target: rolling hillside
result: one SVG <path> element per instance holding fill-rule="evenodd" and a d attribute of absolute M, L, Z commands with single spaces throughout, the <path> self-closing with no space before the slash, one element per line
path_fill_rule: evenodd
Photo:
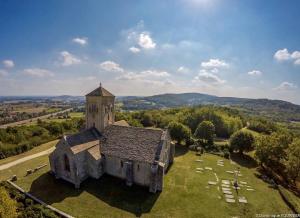
<path fill-rule="evenodd" d="M 239 98 L 231 97 L 220 97 L 212 95 L 203 94 L 199 93 L 185 93 L 181 94 L 167 94 L 157 95 L 145 97 L 136 97 L 132 96 L 126 97 L 118 97 L 117 101 L 122 104 L 122 109 L 127 110 L 156 109 L 177 107 L 184 106 L 206 105 L 210 105 L 227 106 L 236 107 L 241 109 L 247 113 L 257 115 L 263 115 L 275 119 L 279 121 L 300 121 L 300 106 L 289 102 L 280 100 L 260 99 Z"/>

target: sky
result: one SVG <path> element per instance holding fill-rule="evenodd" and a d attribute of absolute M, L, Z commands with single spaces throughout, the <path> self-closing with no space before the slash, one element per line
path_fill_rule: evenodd
<path fill-rule="evenodd" d="M 125 96 L 129 95 L 142 96 L 166 93 L 198 92 L 222 96 L 280 99 L 300 104 L 300 1 L 296 0 L 283 1 L 279 0 L 157 0 L 128 0 L 124 1 L 108 0 L 97 1 L 89 0 L 51 0 L 47 1 L 33 0 L 22 1 L 18 0 L 0 0 L 0 96 L 19 95 L 83 95 L 93 90 L 100 84 L 117 96 Z"/>

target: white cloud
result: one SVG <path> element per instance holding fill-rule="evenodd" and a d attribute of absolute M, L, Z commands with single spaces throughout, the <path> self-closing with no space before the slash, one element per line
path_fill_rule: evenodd
<path fill-rule="evenodd" d="M 176 70 L 180 73 L 186 74 L 190 72 L 190 69 L 184 66 L 181 66 Z"/>
<path fill-rule="evenodd" d="M 147 70 L 146 71 L 138 72 L 140 73 L 129 72 L 117 78 L 119 80 L 141 80 L 146 79 L 155 80 L 168 77 L 171 75 L 169 73 L 165 71 Z"/>
<path fill-rule="evenodd" d="M 156 44 L 151 37 L 149 33 L 145 32 L 144 32 L 140 34 L 139 37 L 138 43 L 141 48 L 148 49 L 154 49 L 156 46 Z"/>
<path fill-rule="evenodd" d="M 279 86 L 275 88 L 275 90 L 284 91 L 293 90 L 297 88 L 298 87 L 294 84 L 290 82 L 285 81 L 283 82 L 279 85 Z"/>
<path fill-rule="evenodd" d="M 136 47 L 132 46 L 134 47 L 130 47 L 129 50 L 130 51 L 133 53 L 139 53 L 140 51 L 140 49 Z"/>
<path fill-rule="evenodd" d="M 83 38 L 77 37 L 75 38 L 73 38 L 72 41 L 73 42 L 82 46 L 84 46 L 88 44 L 88 38 L 86 37 L 81 37 Z"/>
<path fill-rule="evenodd" d="M 8 75 L 8 72 L 5 70 L 0 69 L 0 78 Z"/>
<path fill-rule="evenodd" d="M 226 81 L 219 78 L 218 76 L 208 72 L 205 70 L 200 70 L 200 73 L 195 77 L 193 81 L 196 82 L 201 81 L 199 82 L 204 82 L 204 83 L 217 85 L 218 84 L 224 84 Z"/>
<path fill-rule="evenodd" d="M 262 72 L 258 70 L 251 70 L 253 71 L 249 71 L 248 74 L 249 75 L 254 76 L 258 76 L 262 75 Z"/>
<path fill-rule="evenodd" d="M 62 61 L 61 65 L 64 66 L 68 66 L 81 63 L 81 60 L 67 51 L 63 51 L 60 53 L 62 60 Z"/>
<path fill-rule="evenodd" d="M 294 64 L 296 65 L 300 65 L 300 59 L 296 59 L 298 60 L 295 60 Z"/>
<path fill-rule="evenodd" d="M 229 64 L 224 61 L 225 60 L 215 59 L 210 59 L 210 60 L 206 62 L 202 62 L 201 65 L 202 67 L 206 69 L 219 68 L 225 68 L 229 67 Z"/>
<path fill-rule="evenodd" d="M 278 61 L 285 61 L 291 59 L 291 55 L 287 49 L 286 48 L 276 51 L 275 55 L 274 53 L 274 58 Z"/>
<path fill-rule="evenodd" d="M 288 49 L 284 48 L 284 49 L 279 50 L 274 54 L 274 58 L 278 61 L 285 61 L 294 60 L 294 64 L 296 65 L 300 65 L 300 51 L 295 51 L 291 53 L 289 53 Z"/>
<path fill-rule="evenodd" d="M 3 63 L 4 67 L 9 68 L 13 68 L 14 67 L 14 63 L 13 60 L 4 60 Z"/>
<path fill-rule="evenodd" d="M 300 59 L 300 51 L 295 51 L 291 54 L 291 58 L 296 59 Z"/>
<path fill-rule="evenodd" d="M 106 71 L 117 72 L 124 72 L 124 69 L 120 67 L 120 65 L 119 64 L 112 61 L 104 61 L 106 62 L 102 62 L 100 65 L 100 68 Z"/>
<path fill-rule="evenodd" d="M 41 77 L 39 78 L 46 77 L 53 77 L 54 75 L 54 73 L 48 70 L 39 68 L 28 68 L 23 70 L 23 74 L 30 76 L 37 77 Z"/>

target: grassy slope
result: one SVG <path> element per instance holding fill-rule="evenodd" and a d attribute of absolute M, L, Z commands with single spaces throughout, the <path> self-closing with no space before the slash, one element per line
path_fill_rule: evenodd
<path fill-rule="evenodd" d="M 59 140 L 54 140 L 40 145 L 26 152 L 22 153 L 18 155 L 13 156 L 3 159 L 0 160 L 0 165 L 2 165 L 16 160 L 30 155 L 35 154 L 48 149 L 54 146 L 58 141 Z"/>
<path fill-rule="evenodd" d="M 42 157 L 26 162 L 20 166 L 13 167 L 10 172 L 19 176 L 18 184 L 27 190 L 32 192 L 43 200 L 52 205 L 77 217 L 96 217 L 101 215 L 101 217 L 132 217 L 141 215 L 145 217 L 151 217 L 155 216 L 164 217 L 230 217 L 234 216 L 247 217 L 255 217 L 256 213 L 272 214 L 291 213 L 290 209 L 284 203 L 277 190 L 270 188 L 262 181 L 254 176 L 255 169 L 250 167 L 249 165 L 241 166 L 242 180 L 246 181 L 256 190 L 253 192 L 241 190 L 239 194 L 246 197 L 250 203 L 245 205 L 241 204 L 228 204 L 222 199 L 217 198 L 223 195 L 217 190 L 217 186 L 206 188 L 208 180 L 215 181 L 215 177 L 211 171 L 202 174 L 196 173 L 194 168 L 202 166 L 209 166 L 214 169 L 220 179 L 229 179 L 233 176 L 225 172 L 227 170 L 234 170 L 236 166 L 225 160 L 225 167 L 220 167 L 216 165 L 217 160 L 222 158 L 216 156 L 207 154 L 202 157 L 203 163 L 194 162 L 198 158 L 194 152 L 187 152 L 182 149 L 177 150 L 178 156 L 165 178 L 163 192 L 155 195 L 148 193 L 147 189 L 136 186 L 129 188 L 125 186 L 123 181 L 107 176 L 105 176 L 98 180 L 89 179 L 83 183 L 81 189 L 75 190 L 72 185 L 55 179 L 47 173 L 49 166 L 27 177 L 23 177 L 27 168 L 33 168 L 48 161 L 46 156 Z"/>

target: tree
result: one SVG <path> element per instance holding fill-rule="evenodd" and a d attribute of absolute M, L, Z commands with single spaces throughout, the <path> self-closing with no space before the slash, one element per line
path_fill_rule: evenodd
<path fill-rule="evenodd" d="M 196 138 L 204 140 L 207 144 L 212 145 L 213 145 L 213 140 L 215 133 L 215 128 L 214 124 L 210 121 L 202 121 L 198 126 L 196 129 L 194 134 Z"/>
<path fill-rule="evenodd" d="M 9 195 L 6 190 L 2 187 L 0 187 L 0 217 L 10 218 L 14 218 L 17 217 L 16 206 L 16 202 L 12 199 L 9 196 Z"/>
<path fill-rule="evenodd" d="M 294 183 L 300 176 L 300 139 L 298 138 L 299 139 L 295 139 L 290 145 L 287 150 L 287 155 L 286 168 L 289 178 L 291 178 Z"/>
<path fill-rule="evenodd" d="M 153 126 L 153 119 L 151 114 L 149 113 L 142 113 L 141 116 L 141 123 L 144 127 L 148 127 Z"/>
<path fill-rule="evenodd" d="M 274 168 L 279 168 L 282 164 L 283 160 L 287 159 L 286 158 L 286 151 L 285 151 L 288 145 L 287 142 L 288 144 L 287 138 L 282 136 L 282 135 L 275 133 L 271 134 L 270 136 L 264 135 L 258 138 L 256 145 L 255 157 L 258 159 L 261 165 L 265 164 L 266 166 Z"/>
<path fill-rule="evenodd" d="M 230 137 L 230 146 L 233 151 L 239 151 L 240 155 L 241 154 L 245 151 L 250 151 L 253 149 L 255 140 L 253 135 L 250 132 L 241 130 L 236 132 Z"/>
<path fill-rule="evenodd" d="M 190 138 L 191 137 L 191 133 L 190 129 L 186 126 L 178 122 L 174 122 L 174 121 L 169 124 L 168 128 L 170 132 L 171 138 L 177 141 L 180 144 L 184 139 L 187 142 Z"/>

